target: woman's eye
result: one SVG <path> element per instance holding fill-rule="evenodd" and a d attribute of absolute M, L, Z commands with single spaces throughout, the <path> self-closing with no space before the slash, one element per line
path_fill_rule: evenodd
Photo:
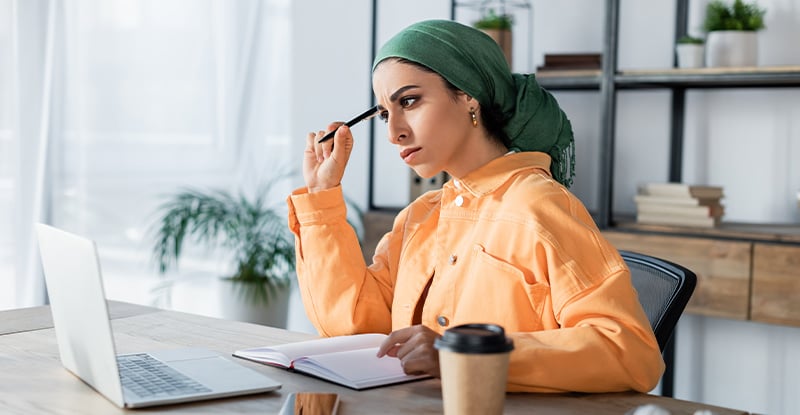
<path fill-rule="evenodd" d="M 401 107 L 405 108 L 410 106 L 414 104 L 414 103 L 417 99 L 417 97 L 411 96 L 409 97 L 404 97 L 399 100 Z"/>
<path fill-rule="evenodd" d="M 389 114 L 388 116 L 388 111 L 381 111 L 378 116 L 380 119 L 386 123 L 388 122 Z"/>

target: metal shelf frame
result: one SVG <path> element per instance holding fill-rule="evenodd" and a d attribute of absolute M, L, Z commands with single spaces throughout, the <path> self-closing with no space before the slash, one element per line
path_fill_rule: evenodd
<path fill-rule="evenodd" d="M 682 180 L 683 160 L 683 137 L 686 94 L 687 89 L 800 87 L 800 67 L 788 68 L 740 68 L 736 70 L 727 70 L 708 68 L 693 70 L 668 69 L 661 71 L 618 71 L 618 61 L 620 0 L 606 0 L 602 55 L 602 69 L 597 73 L 566 76 L 551 74 L 542 74 L 537 78 L 543 87 L 553 90 L 597 90 L 601 96 L 600 104 L 601 118 L 599 191 L 597 203 L 598 209 L 593 215 L 599 227 L 605 229 L 614 227 L 613 199 L 614 189 L 613 185 L 616 124 L 617 90 L 646 89 L 667 89 L 671 90 L 670 128 L 669 181 L 678 182 Z M 667 368 L 662 381 L 661 395 L 673 397 L 674 335 L 663 353 Z M 688 0 L 676 0 L 675 41 L 687 33 Z M 479 7 L 494 2 L 479 0 L 451 0 L 451 20 L 455 20 L 457 7 Z M 372 60 L 375 56 L 378 1 L 372 0 Z M 374 179 L 370 173 L 368 187 L 368 209 L 374 212 L 394 209 L 375 206 L 373 193 Z M 374 130 L 370 128 L 369 172 L 375 171 Z M 503 3 L 511 7 L 531 7 L 529 1 L 511 0 Z M 370 102 L 374 105 L 374 96 L 370 93 Z M 677 62 L 673 62 L 673 67 L 677 67 Z"/>
<path fill-rule="evenodd" d="M 485 14 L 488 10 L 496 10 L 497 15 L 510 15 L 516 18 L 515 10 L 521 10 L 526 13 L 527 21 L 526 28 L 527 26 L 526 40 L 528 44 L 527 67 L 532 69 L 533 65 L 533 56 L 532 52 L 533 46 L 533 8 L 530 0 L 451 0 L 451 20 L 457 20 L 456 11 L 460 8 L 478 11 L 481 15 Z"/>

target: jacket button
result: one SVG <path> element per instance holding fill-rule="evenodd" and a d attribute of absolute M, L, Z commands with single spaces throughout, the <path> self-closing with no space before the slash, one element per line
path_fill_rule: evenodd
<path fill-rule="evenodd" d="M 444 327 L 448 326 L 449 322 L 449 320 L 444 316 L 438 316 L 437 318 L 437 322 L 440 326 Z"/>
<path fill-rule="evenodd" d="M 455 254 L 451 254 L 448 260 L 450 265 L 455 265 L 457 261 L 457 257 Z"/>
<path fill-rule="evenodd" d="M 454 202 L 456 206 L 460 207 L 463 205 L 464 201 L 464 200 L 463 196 L 460 195 L 456 197 Z"/>

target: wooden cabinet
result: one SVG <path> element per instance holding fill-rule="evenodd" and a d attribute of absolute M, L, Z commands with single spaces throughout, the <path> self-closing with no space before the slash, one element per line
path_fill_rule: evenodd
<path fill-rule="evenodd" d="M 697 287 L 685 311 L 692 313 L 743 320 L 747 320 L 749 313 L 750 283 L 751 244 L 747 242 L 734 242 L 710 239 L 672 236 L 664 236 L 607 231 L 603 234 L 619 249 L 642 253 L 665 259 L 685 266 L 697 274 Z"/>
<path fill-rule="evenodd" d="M 800 245 L 769 243 L 747 240 L 729 240 L 712 237 L 635 233 L 606 230 L 602 234 L 618 248 L 651 255 L 681 264 L 695 272 L 698 278 L 697 287 L 686 309 L 687 313 L 794 326 L 800 326 Z"/>
<path fill-rule="evenodd" d="M 800 246 L 759 243 L 755 243 L 753 257 L 751 319 L 755 321 L 796 326 L 800 326 Z"/>

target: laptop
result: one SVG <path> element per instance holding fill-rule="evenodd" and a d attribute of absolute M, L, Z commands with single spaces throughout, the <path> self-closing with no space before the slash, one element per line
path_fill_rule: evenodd
<path fill-rule="evenodd" d="M 254 370 L 232 361 L 213 351 L 197 348 L 182 348 L 121 355 L 116 353 L 103 285 L 98 254 L 94 241 L 44 224 L 36 224 L 36 230 L 60 357 L 63 366 L 119 407 L 132 408 L 185 402 L 274 391 L 281 387 L 280 383 Z"/>

